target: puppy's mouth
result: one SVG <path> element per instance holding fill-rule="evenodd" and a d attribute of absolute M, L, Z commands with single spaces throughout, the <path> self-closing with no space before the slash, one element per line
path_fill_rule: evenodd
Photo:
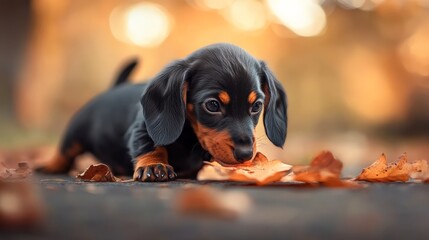
<path fill-rule="evenodd" d="M 251 157 L 246 159 L 237 159 L 234 155 L 234 148 L 229 146 L 223 146 L 225 147 L 211 149 L 207 149 L 208 153 L 211 157 L 210 160 L 215 161 L 219 163 L 224 166 L 229 166 L 241 164 L 253 160 L 254 156 L 255 156 L 254 152 L 253 152 Z"/>
<path fill-rule="evenodd" d="M 225 131 L 218 131 L 204 127 L 194 122 L 193 127 L 195 132 L 198 138 L 199 143 L 204 150 L 208 152 L 208 154 L 203 154 L 202 158 L 204 161 L 213 160 L 218 162 L 223 165 L 237 165 L 254 158 L 256 150 L 256 145 L 254 141 L 252 146 L 248 147 L 244 146 L 235 146 L 234 142 L 232 141 L 229 133 Z"/>

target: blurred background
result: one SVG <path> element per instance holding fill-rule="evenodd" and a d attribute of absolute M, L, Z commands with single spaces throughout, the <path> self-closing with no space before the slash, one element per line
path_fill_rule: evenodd
<path fill-rule="evenodd" d="M 284 150 L 274 148 L 264 135 L 262 123 L 258 128 L 261 151 L 273 158 L 278 158 L 293 164 L 308 162 L 310 157 L 322 149 L 329 149 L 345 163 L 345 173 L 373 161 L 384 151 L 392 161 L 404 151 L 413 159 L 428 158 L 429 110 L 429 0 L 182 0 L 123 1 L 115 0 L 13 0 L 0 2 L 0 152 L 45 146 L 55 146 L 72 114 L 90 99 L 110 86 L 122 64 L 134 56 L 140 59 L 139 69 L 132 76 L 134 82 L 148 80 L 171 61 L 184 57 L 197 49 L 212 43 L 225 42 L 236 44 L 267 63 L 287 90 L 289 102 L 289 134 Z"/>

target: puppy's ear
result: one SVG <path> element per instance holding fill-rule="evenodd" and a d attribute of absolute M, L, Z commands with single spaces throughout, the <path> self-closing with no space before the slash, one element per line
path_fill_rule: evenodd
<path fill-rule="evenodd" d="M 148 133 L 154 142 L 155 146 L 161 146 L 170 144 L 176 140 L 180 135 L 185 121 L 185 112 L 187 85 L 185 81 L 188 69 L 188 65 L 184 60 L 179 60 L 169 65 L 150 82 L 142 96 L 141 101 L 143 112 Z"/>
<path fill-rule="evenodd" d="M 265 131 L 268 137 L 273 144 L 279 147 L 283 147 L 286 138 L 287 132 L 287 125 L 288 121 L 287 116 L 287 103 L 286 94 L 281 84 L 275 77 L 271 71 L 264 62 L 261 62 L 261 69 L 262 87 L 266 97 L 264 105 L 265 108 L 264 113 L 264 123 Z"/>

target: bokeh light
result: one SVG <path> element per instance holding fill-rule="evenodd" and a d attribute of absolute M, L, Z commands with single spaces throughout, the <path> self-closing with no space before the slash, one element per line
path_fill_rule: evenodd
<path fill-rule="evenodd" d="M 404 42 L 399 48 L 399 52 L 404 66 L 409 72 L 423 76 L 429 76 L 429 43 L 429 21 L 420 25 L 416 31 L 407 39 Z"/>
<path fill-rule="evenodd" d="M 265 7 L 260 1 L 254 0 L 236 0 L 227 8 L 224 15 L 233 25 L 239 29 L 247 31 L 251 31 L 261 29 L 265 27 L 267 23 Z"/>
<path fill-rule="evenodd" d="M 268 5 L 270 9 L 279 21 L 284 25 L 290 29 L 296 34 L 300 36 L 306 37 L 310 37 L 318 35 L 322 32 L 325 27 L 326 23 L 326 16 L 324 11 L 317 1 L 307 0 L 302 0 L 298 1 L 292 0 L 267 0 Z"/>
<path fill-rule="evenodd" d="M 395 90 L 392 83 L 391 78 L 386 68 L 383 67 L 383 62 L 377 54 L 361 46 L 357 46 L 350 50 L 347 57 L 341 64 L 341 76 L 343 80 L 343 96 L 346 104 L 356 115 L 365 120 L 371 122 L 383 122 L 388 119 L 395 118 L 401 110 L 402 106 L 397 100 L 400 96 Z"/>
<path fill-rule="evenodd" d="M 385 1 L 383 0 L 337 0 L 338 4 L 342 7 L 346 9 L 358 9 L 366 11 L 370 11 L 374 9 L 379 5 Z"/>
<path fill-rule="evenodd" d="M 117 7 L 112 13 L 110 17 L 110 24 L 112 33 L 118 40 L 144 47 L 154 47 L 159 45 L 168 37 L 171 27 L 171 21 L 169 18 L 167 11 L 157 4 L 146 2 L 145 2 L 125 7 Z"/>
<path fill-rule="evenodd" d="M 366 0 L 337 0 L 337 1 L 340 5 L 341 6 L 347 9 L 354 9 L 362 7 L 365 4 Z"/>
<path fill-rule="evenodd" d="M 205 6 L 206 7 L 210 9 L 216 10 L 220 10 L 225 8 L 230 5 L 235 0 L 200 0 L 201 3 L 200 4 Z"/>

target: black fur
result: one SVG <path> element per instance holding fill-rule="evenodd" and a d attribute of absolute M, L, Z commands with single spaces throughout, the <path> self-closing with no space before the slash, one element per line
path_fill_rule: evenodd
<path fill-rule="evenodd" d="M 267 136 L 273 144 L 279 147 L 283 147 L 287 134 L 287 125 L 288 121 L 287 116 L 287 99 L 286 94 L 283 89 L 280 82 L 276 79 L 273 73 L 267 68 L 265 63 L 261 62 L 262 77 L 264 84 L 266 84 L 270 97 L 264 112 L 264 125 Z"/>
<path fill-rule="evenodd" d="M 178 175 L 183 176 L 196 172 L 202 165 L 202 161 L 210 158 L 212 154 L 202 147 L 186 114 L 186 104 L 193 104 L 196 121 L 210 129 L 227 132 L 230 136 L 235 148 L 248 147 L 254 144 L 253 130 L 258 122 L 259 114 L 248 114 L 252 106 L 248 101 L 249 92 L 254 91 L 263 103 L 267 93 L 270 99 L 265 103 L 264 122 L 268 138 L 277 146 L 282 147 L 285 141 L 287 129 L 287 109 L 286 94 L 278 81 L 264 63 L 257 60 L 240 48 L 229 44 L 214 44 L 198 50 L 185 59 L 176 61 L 169 65 L 147 84 L 130 84 L 124 83 L 137 62 L 131 62 L 120 75 L 114 87 L 98 96 L 81 109 L 72 120 L 65 134 L 61 148 L 64 154 L 75 142 L 83 147 L 83 152 L 92 153 L 101 161 L 111 166 L 116 174 L 133 174 L 133 160 L 140 156 L 153 151 L 156 146 L 165 146 L 169 157 L 168 161 Z M 221 107 L 222 114 L 211 114 L 202 106 L 208 98 L 218 98 L 219 91 L 226 91 L 230 97 L 230 103 Z M 67 160 L 72 162 L 73 158 Z"/>
<path fill-rule="evenodd" d="M 184 60 L 174 62 L 168 66 L 157 76 L 149 83 L 145 90 L 141 99 L 141 104 L 143 107 L 143 114 L 148 134 L 156 146 L 164 146 L 173 143 L 179 136 L 182 131 L 185 121 L 185 105 L 182 94 L 186 78 L 186 74 L 189 68 Z"/>
<path fill-rule="evenodd" d="M 129 61 L 129 62 L 120 73 L 116 78 L 114 82 L 113 87 L 114 87 L 127 82 L 129 78 L 129 76 L 134 69 L 138 63 L 138 61 L 137 59 L 133 59 Z"/>

